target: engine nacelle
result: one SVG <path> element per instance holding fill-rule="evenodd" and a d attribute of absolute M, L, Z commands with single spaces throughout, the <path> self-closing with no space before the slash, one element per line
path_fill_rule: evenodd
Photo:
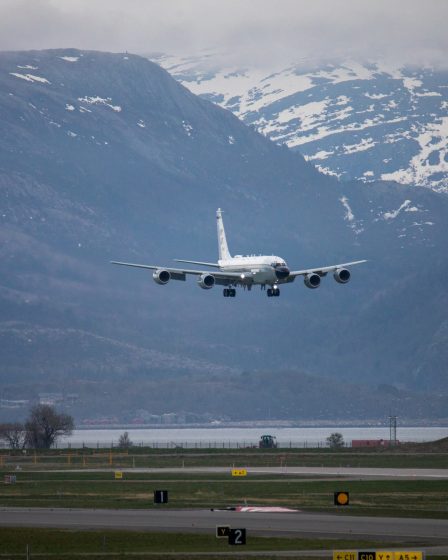
<path fill-rule="evenodd" d="M 167 284 L 171 278 L 171 275 L 169 271 L 161 269 L 160 269 L 153 272 L 153 277 L 154 281 L 158 284 L 163 285 Z"/>
<path fill-rule="evenodd" d="M 321 280 L 320 276 L 319 275 L 315 273 L 310 273 L 312 274 L 307 274 L 304 278 L 304 282 L 307 287 L 311 289 L 314 289 L 319 287 Z"/>
<path fill-rule="evenodd" d="M 215 278 L 213 275 L 209 274 L 202 274 L 198 279 L 197 281 L 199 286 L 203 289 L 210 289 L 214 286 L 215 282 Z"/>
<path fill-rule="evenodd" d="M 348 282 L 350 280 L 351 274 L 349 270 L 344 268 L 339 268 L 334 271 L 334 279 L 339 283 L 344 284 Z"/>

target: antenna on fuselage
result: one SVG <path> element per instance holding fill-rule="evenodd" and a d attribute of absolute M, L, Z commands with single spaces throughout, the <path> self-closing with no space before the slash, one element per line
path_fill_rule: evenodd
<path fill-rule="evenodd" d="M 219 208 L 216 213 L 217 221 L 218 251 L 219 249 L 219 260 L 227 260 L 232 258 L 229 252 L 224 227 L 222 216 L 222 210 Z"/>

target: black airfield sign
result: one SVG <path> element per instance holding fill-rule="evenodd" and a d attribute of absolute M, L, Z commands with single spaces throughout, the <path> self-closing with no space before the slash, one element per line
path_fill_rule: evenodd
<path fill-rule="evenodd" d="M 163 504 L 168 503 L 168 491 L 166 490 L 155 490 L 154 493 L 154 503 L 157 504 Z"/>
<path fill-rule="evenodd" d="M 246 530 L 245 528 L 241 528 L 239 529 L 231 529 L 229 533 L 228 544 L 231 545 L 245 545 L 246 543 Z"/>
<path fill-rule="evenodd" d="M 230 530 L 230 526 L 216 526 L 216 537 L 219 538 L 226 538 L 229 536 Z"/>

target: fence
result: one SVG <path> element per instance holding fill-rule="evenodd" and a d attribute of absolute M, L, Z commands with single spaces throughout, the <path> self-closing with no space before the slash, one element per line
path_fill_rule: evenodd
<path fill-rule="evenodd" d="M 259 440 L 227 441 L 205 440 L 199 441 L 133 441 L 133 447 L 148 447 L 154 449 L 247 449 L 259 447 Z M 67 449 L 113 449 L 118 447 L 118 440 L 112 440 L 110 441 L 93 442 L 75 441 L 56 445 L 55 448 Z M 306 449 L 325 448 L 329 446 L 326 441 L 277 441 L 278 448 L 285 449 Z M 351 447 L 351 442 L 346 442 L 344 447 Z"/>

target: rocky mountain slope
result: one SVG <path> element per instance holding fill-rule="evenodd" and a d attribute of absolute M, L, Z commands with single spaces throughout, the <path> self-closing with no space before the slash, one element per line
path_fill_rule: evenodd
<path fill-rule="evenodd" d="M 222 109 L 190 93 L 158 66 L 139 56 L 70 50 L 0 53 L 0 358 L 4 398 L 20 398 L 19 384 L 62 388 L 74 380 L 98 380 L 96 387 L 125 380 L 137 389 L 146 377 L 208 375 L 226 377 L 248 371 L 294 370 L 333 377 L 338 383 L 376 384 L 385 382 L 403 389 L 446 392 L 447 293 L 446 284 L 447 197 L 427 189 L 413 189 L 391 183 L 342 183 L 320 173 L 299 154 L 271 142 Z M 193 281 L 157 286 L 147 272 L 110 266 L 109 259 L 168 265 L 174 257 L 215 261 L 217 252 L 214 211 L 223 207 L 231 252 L 281 254 L 294 269 L 367 257 L 370 263 L 356 268 L 351 284 L 340 286 L 327 276 L 318 290 L 309 290 L 299 281 L 283 288 L 281 298 L 268 299 L 263 292 L 239 293 L 234 300 L 223 299 L 219 289 L 203 291 Z M 97 398 L 104 404 L 104 391 L 98 389 Z M 179 404 L 187 396 L 177 393 Z"/>
<path fill-rule="evenodd" d="M 242 68 L 217 65 L 212 56 L 184 57 L 158 55 L 151 57 L 193 92 L 232 111 L 247 124 L 252 125 L 264 135 L 301 153 L 320 170 L 343 179 L 358 179 L 368 182 L 379 180 L 393 180 L 405 184 L 424 186 L 448 193 L 448 71 L 431 68 L 401 68 L 376 62 L 365 64 L 349 61 L 340 63 L 317 64 L 307 60 L 266 70 L 248 67 Z"/>

